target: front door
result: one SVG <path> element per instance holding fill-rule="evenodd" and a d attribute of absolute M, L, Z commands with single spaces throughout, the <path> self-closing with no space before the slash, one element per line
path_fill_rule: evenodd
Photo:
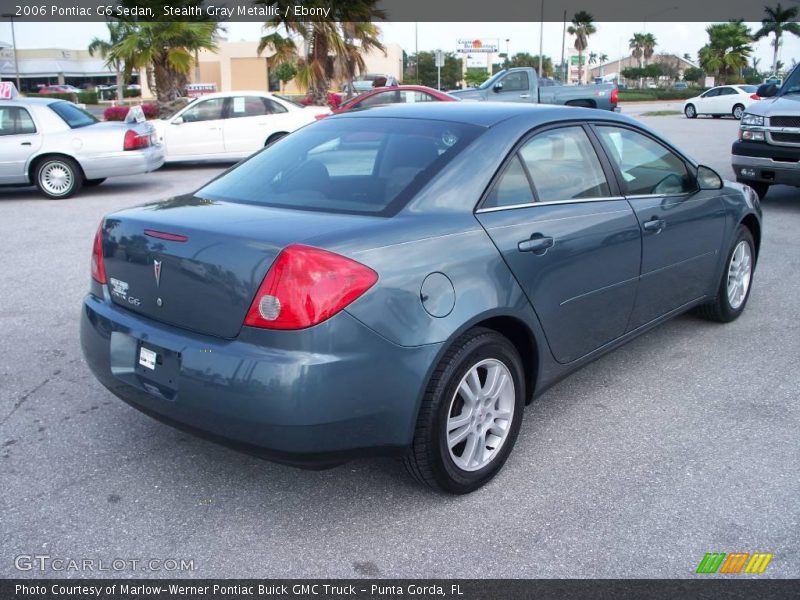
<path fill-rule="evenodd" d="M 642 258 L 640 283 L 630 329 L 634 329 L 711 292 L 716 284 L 714 280 L 724 229 L 725 211 L 720 191 L 700 191 L 685 159 L 644 132 L 625 126 L 598 125 L 595 129 L 617 171 L 624 193 L 633 208 L 642 231 Z"/>
<path fill-rule="evenodd" d="M 525 71 L 511 71 L 501 78 L 495 85 L 503 86 L 499 89 L 496 89 L 490 92 L 488 99 L 490 101 L 507 101 L 512 102 L 529 101 L 534 102 L 537 100 L 531 96 L 530 82 L 529 74 Z"/>
<path fill-rule="evenodd" d="M 191 104 L 179 117 L 168 122 L 165 127 L 165 145 L 169 159 L 182 158 L 205 155 L 219 155 L 224 153 L 223 130 L 223 116 L 226 98 L 210 98 L 199 100 Z"/>
<path fill-rule="evenodd" d="M 608 179 L 610 166 L 603 167 L 584 128 L 578 124 L 545 130 L 530 137 L 513 153 L 482 204 L 476 216 L 496 245 L 537 313 L 554 356 L 561 364 L 574 361 L 624 334 L 634 303 L 639 270 L 641 246 L 639 225 L 628 202 L 616 194 L 616 182 Z"/>

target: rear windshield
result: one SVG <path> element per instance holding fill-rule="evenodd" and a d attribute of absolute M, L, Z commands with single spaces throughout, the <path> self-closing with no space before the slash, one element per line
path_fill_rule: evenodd
<path fill-rule="evenodd" d="M 48 107 L 52 110 L 67 123 L 70 128 L 78 128 L 87 126 L 98 122 L 96 118 L 89 113 L 69 102 L 63 101 L 50 103 Z"/>
<path fill-rule="evenodd" d="M 466 124 L 427 120 L 379 118 L 329 118 L 301 129 L 260 152 L 198 191 L 196 195 L 207 199 L 250 203 L 283 208 L 388 216 L 398 211 L 438 172 L 484 130 L 480 127 Z"/>
<path fill-rule="evenodd" d="M 755 93 L 757 90 L 757 86 L 753 85 L 740 85 L 739 88 L 748 93 Z"/>

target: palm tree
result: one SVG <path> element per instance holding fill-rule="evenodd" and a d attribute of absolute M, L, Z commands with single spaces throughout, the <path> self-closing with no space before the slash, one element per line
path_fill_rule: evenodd
<path fill-rule="evenodd" d="M 579 83 L 583 82 L 583 53 L 588 46 L 588 38 L 596 32 L 596 28 L 594 24 L 592 15 L 585 11 L 577 11 L 574 15 L 570 25 L 567 30 L 569 34 L 576 36 L 574 46 L 578 53 Z"/>
<path fill-rule="evenodd" d="M 643 68 L 643 64 L 642 60 L 644 53 L 644 34 L 638 33 L 634 33 L 629 42 L 629 48 L 631 51 L 631 56 L 637 60 L 639 64 L 639 68 Z"/>
<path fill-rule="evenodd" d="M 800 8 L 796 6 L 783 8 L 779 2 L 774 8 L 769 7 L 765 7 L 766 16 L 762 20 L 762 26 L 753 36 L 753 40 L 757 41 L 762 38 L 774 35 L 772 42 L 773 50 L 773 56 L 772 67 L 773 73 L 777 73 L 778 54 L 783 34 L 787 32 L 800 37 L 800 26 L 796 22 Z"/>
<path fill-rule="evenodd" d="M 602 53 L 598 56 L 598 60 L 600 64 L 600 76 L 603 77 L 604 75 L 604 69 L 605 63 L 607 63 L 609 59 L 609 57 L 606 53 Z"/>
<path fill-rule="evenodd" d="M 740 20 L 726 23 L 712 24 L 706 28 L 710 41 L 698 51 L 699 65 L 708 73 L 714 73 L 716 77 L 721 75 L 726 78 L 740 71 L 746 66 L 752 51 L 752 37 L 749 28 Z"/>
<path fill-rule="evenodd" d="M 642 35 L 642 52 L 644 60 L 645 65 L 647 65 L 649 60 L 654 54 L 654 50 L 657 44 L 655 36 L 651 33 L 646 33 Z"/>
<path fill-rule="evenodd" d="M 259 54 L 269 47 L 274 53 L 268 63 L 292 62 L 297 66 L 297 81 L 308 89 L 314 104 L 325 105 L 331 81 L 335 78 L 350 82 L 365 66 L 363 55 L 371 49 L 386 50 L 379 39 L 379 30 L 371 21 L 385 18 L 385 12 L 375 6 L 379 0 L 354 0 L 332 9 L 329 20 L 321 21 L 311 17 L 295 17 L 292 10 L 296 0 L 256 0 L 256 4 L 273 4 L 278 6 L 279 15 L 264 25 L 273 32 L 261 37 L 258 49 Z M 321 2 L 310 1 L 303 5 L 309 7 Z M 302 43 L 304 53 L 300 55 L 298 42 Z M 285 36 L 278 32 L 279 27 L 284 30 Z M 349 95 L 353 85 L 348 85 Z"/>
<path fill-rule="evenodd" d="M 215 35 L 218 29 L 217 23 L 209 21 L 163 22 L 127 21 L 125 25 L 123 38 L 108 51 L 108 59 L 121 61 L 125 66 L 126 76 L 134 69 L 145 69 L 152 70 L 154 91 L 158 102 L 163 110 L 167 104 L 181 97 L 183 89 L 188 82 L 188 76 L 195 61 L 194 52 L 200 50 L 217 50 Z"/>
<path fill-rule="evenodd" d="M 106 60 L 106 65 L 115 71 L 117 98 L 121 103 L 124 99 L 124 83 L 123 72 L 124 64 L 119 58 L 110 58 L 110 54 L 114 46 L 122 41 L 125 34 L 125 24 L 120 22 L 107 22 L 109 37 L 108 40 L 96 37 L 92 39 L 87 49 L 92 57 L 97 54 L 102 58 Z"/>

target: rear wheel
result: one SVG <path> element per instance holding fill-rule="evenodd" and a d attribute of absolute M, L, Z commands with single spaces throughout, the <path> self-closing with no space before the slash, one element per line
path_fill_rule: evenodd
<path fill-rule="evenodd" d="M 732 113 L 733 117 L 737 120 L 741 120 L 742 117 L 744 112 L 744 106 L 740 104 L 736 104 L 733 108 Z"/>
<path fill-rule="evenodd" d="M 518 434 L 524 408 L 525 388 L 522 363 L 514 346 L 503 336 L 492 330 L 476 328 L 458 338 L 444 356 L 434 372 L 422 403 L 412 445 L 405 459 L 406 467 L 415 479 L 436 489 L 455 494 L 469 493 L 484 485 L 499 472 L 512 450 Z"/>
<path fill-rule="evenodd" d="M 35 168 L 35 183 L 39 190 L 48 197 L 54 199 L 63 199 L 74 195 L 80 188 L 83 183 L 83 174 L 79 166 L 72 158 L 65 157 L 52 157 L 41 160 Z"/>
<path fill-rule="evenodd" d="M 92 187 L 97 186 L 103 183 L 106 179 L 107 178 L 101 178 L 97 179 L 88 179 L 84 180 L 84 186 L 88 187 Z"/>
<path fill-rule="evenodd" d="M 721 278 L 715 299 L 710 303 L 699 306 L 697 310 L 699 315 L 710 320 L 721 322 L 729 322 L 738 318 L 743 311 L 749 298 L 755 259 L 755 246 L 752 235 L 747 227 L 740 225 L 738 229 L 727 258 L 726 266 Z"/>

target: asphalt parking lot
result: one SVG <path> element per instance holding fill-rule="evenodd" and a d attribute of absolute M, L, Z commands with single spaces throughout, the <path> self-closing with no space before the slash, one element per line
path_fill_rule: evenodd
<path fill-rule="evenodd" d="M 490 485 L 467 497 L 440 496 L 414 484 L 395 459 L 362 460 L 325 472 L 302 471 L 258 460 L 178 432 L 126 407 L 92 378 L 82 359 L 78 337 L 78 312 L 88 284 L 90 247 L 99 219 L 107 212 L 193 189 L 222 169 L 221 165 L 165 168 L 147 176 L 113 179 L 68 201 L 43 201 L 34 190 L 0 190 L 0 354 L 0 577 L 83 576 L 166 576 L 162 570 L 93 573 L 18 571 L 15 556 L 34 555 L 81 559 L 192 559 L 196 570 L 181 575 L 195 577 L 691 577 L 705 552 L 773 552 L 774 558 L 762 577 L 800 577 L 800 372 L 796 363 L 800 354 L 800 190 L 784 187 L 772 189 L 764 202 L 764 241 L 748 309 L 738 321 L 724 327 L 687 315 L 674 320 L 596 362 L 553 388 L 528 408 L 516 448 L 504 470 Z M 730 179 L 729 155 L 737 121 L 665 116 L 641 119 Z M 639 115 L 653 108 L 636 104 L 623 111 Z"/>

